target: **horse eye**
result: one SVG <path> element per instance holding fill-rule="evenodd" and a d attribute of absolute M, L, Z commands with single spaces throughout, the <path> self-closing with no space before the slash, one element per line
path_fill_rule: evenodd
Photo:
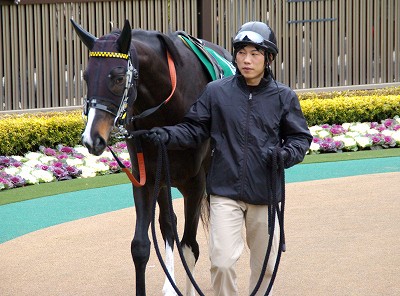
<path fill-rule="evenodd" d="M 115 83 L 117 84 L 121 84 L 124 83 L 124 77 L 118 77 L 115 79 Z"/>

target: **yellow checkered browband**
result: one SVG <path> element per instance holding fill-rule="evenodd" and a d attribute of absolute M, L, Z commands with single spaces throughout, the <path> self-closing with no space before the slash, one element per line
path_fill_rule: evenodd
<path fill-rule="evenodd" d="M 128 54 L 113 52 L 90 52 L 89 55 L 91 57 L 100 57 L 111 58 L 115 58 L 128 59 L 129 57 L 129 55 Z"/>

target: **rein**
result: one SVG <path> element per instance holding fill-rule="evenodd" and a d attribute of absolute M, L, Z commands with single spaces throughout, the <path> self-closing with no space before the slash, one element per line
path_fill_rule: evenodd
<path fill-rule="evenodd" d="M 163 102 L 156 106 L 151 108 L 144 111 L 138 115 L 134 116 L 130 119 L 130 122 L 134 122 L 135 120 L 143 118 L 148 116 L 152 114 L 158 110 L 161 107 L 170 101 L 170 100 L 174 94 L 176 89 L 177 80 L 176 69 L 172 58 L 169 52 L 167 50 L 167 58 L 172 88 L 171 92 L 167 99 L 163 101 Z"/>
<path fill-rule="evenodd" d="M 122 122 L 125 118 L 128 104 L 128 91 L 130 87 L 132 71 L 133 67 L 129 58 L 128 60 L 128 66 L 127 75 L 128 77 L 123 97 L 117 114 L 114 122 L 114 126 L 118 126 L 119 131 L 124 135 L 127 140 L 134 137 L 137 151 L 137 158 L 139 173 L 139 181 L 135 178 L 129 169 L 125 167 L 112 150 L 110 146 L 108 147 L 118 164 L 128 177 L 133 185 L 136 187 L 141 187 L 145 185 L 146 181 L 146 175 L 144 157 L 139 136 L 148 132 L 149 131 L 139 131 L 129 132 L 123 127 Z M 177 81 L 176 69 L 172 58 L 169 52 L 167 50 L 167 57 L 172 89 L 170 94 L 167 99 L 157 106 L 146 110 L 140 114 L 131 118 L 130 121 L 133 122 L 137 119 L 146 117 L 154 113 L 162 106 L 169 102 L 175 92 Z"/>

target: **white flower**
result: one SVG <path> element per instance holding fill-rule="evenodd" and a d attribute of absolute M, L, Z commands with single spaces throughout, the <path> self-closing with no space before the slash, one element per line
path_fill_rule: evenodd
<path fill-rule="evenodd" d="M 370 128 L 370 127 L 369 123 L 355 123 L 355 124 L 350 126 L 349 129 L 349 131 L 353 131 L 357 132 L 361 134 L 365 134 Z"/>
<path fill-rule="evenodd" d="M 370 147 L 372 145 L 372 141 L 369 137 L 359 136 L 360 137 L 356 137 L 355 140 L 358 146 L 360 146 L 362 148 Z"/>
<path fill-rule="evenodd" d="M 12 156 L 12 159 L 13 157 L 16 161 L 23 162 L 27 160 L 23 157 L 21 156 L 20 156 Z"/>
<path fill-rule="evenodd" d="M 92 169 L 96 172 L 105 172 L 109 170 L 109 166 L 104 163 L 100 162 L 87 162 L 85 161 L 84 165 Z"/>
<path fill-rule="evenodd" d="M 125 152 L 120 153 L 118 156 L 120 156 L 118 157 L 124 160 L 128 160 L 129 162 L 130 158 L 130 157 L 129 153 Z"/>
<path fill-rule="evenodd" d="M 40 170 L 33 170 L 31 173 L 35 178 L 36 176 L 37 180 L 41 183 L 46 182 L 51 182 L 55 180 L 56 179 L 51 171 L 42 170 L 38 169 Z"/>
<path fill-rule="evenodd" d="M 319 138 L 322 138 L 331 137 L 331 133 L 329 131 L 325 130 L 319 130 L 321 131 L 317 131 L 317 134 Z"/>
<path fill-rule="evenodd" d="M 78 166 L 80 167 L 76 167 L 82 172 L 80 176 L 78 177 L 83 178 L 95 177 L 96 175 L 96 171 L 92 168 L 84 166 Z"/>
<path fill-rule="evenodd" d="M 105 151 L 99 156 L 102 158 L 106 158 L 110 160 L 113 159 L 113 156 L 111 152 L 109 151 Z"/>
<path fill-rule="evenodd" d="M 400 145 L 400 130 L 398 130 L 392 134 L 392 136 L 398 145 Z"/>
<path fill-rule="evenodd" d="M 43 155 L 42 153 L 36 152 L 29 152 L 25 154 L 25 158 L 27 158 L 29 160 L 36 160 L 42 157 Z"/>
<path fill-rule="evenodd" d="M 83 146 L 78 146 L 74 147 L 74 149 L 76 152 L 81 154 L 85 156 L 85 157 L 90 155 L 90 153 L 89 153 L 87 148 Z"/>
<path fill-rule="evenodd" d="M 4 170 L 7 174 L 15 176 L 19 174 L 21 171 L 21 169 L 16 167 L 11 166 L 4 169 Z"/>
<path fill-rule="evenodd" d="M 379 132 L 379 131 L 373 128 L 371 129 L 369 129 L 366 133 L 373 135 L 374 134 L 378 134 Z"/>
<path fill-rule="evenodd" d="M 26 163 L 25 161 L 25 166 L 31 167 L 32 168 L 36 166 L 37 165 L 41 165 L 42 163 L 42 162 L 36 159 L 32 159 L 28 160 Z"/>
<path fill-rule="evenodd" d="M 387 130 L 384 130 L 380 133 L 383 134 L 385 136 L 391 136 L 395 133 L 393 132 L 395 131 L 391 130 L 385 129 Z"/>
<path fill-rule="evenodd" d="M 322 130 L 322 127 L 317 125 L 310 127 L 309 128 L 310 133 L 314 136 L 317 136 L 317 132 Z"/>
<path fill-rule="evenodd" d="M 349 130 L 349 129 L 352 124 L 353 123 L 343 123 L 342 126 L 345 130 Z"/>
<path fill-rule="evenodd" d="M 315 152 L 319 151 L 320 147 L 321 146 L 317 143 L 312 142 L 309 149 L 310 151 L 315 153 Z"/>
<path fill-rule="evenodd" d="M 26 180 L 27 184 L 38 184 L 39 182 L 39 181 L 35 176 L 31 174 L 32 170 L 24 170 L 18 175 L 22 178 Z"/>
<path fill-rule="evenodd" d="M 81 159 L 77 158 L 68 158 L 67 160 L 66 158 L 66 163 L 71 166 L 76 166 L 81 165 L 85 162 Z"/>
<path fill-rule="evenodd" d="M 355 140 L 353 139 L 355 138 L 347 137 L 343 137 L 342 140 L 344 144 L 344 147 L 348 150 L 353 150 L 357 148 L 357 144 Z"/>
<path fill-rule="evenodd" d="M 346 133 L 345 136 L 348 137 L 353 138 L 363 135 L 356 131 L 350 131 Z"/>
<path fill-rule="evenodd" d="M 56 157 L 48 156 L 47 157 L 46 155 L 41 157 L 37 160 L 39 161 L 43 164 L 46 164 L 47 165 L 57 160 L 57 158 Z"/>

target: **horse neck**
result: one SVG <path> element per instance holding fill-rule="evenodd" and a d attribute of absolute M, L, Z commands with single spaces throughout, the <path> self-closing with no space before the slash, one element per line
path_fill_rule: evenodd
<path fill-rule="evenodd" d="M 135 46 L 138 58 L 139 68 L 139 77 L 137 91 L 137 99 L 134 106 L 134 113 L 139 114 L 145 110 L 147 110 L 160 104 L 170 96 L 172 89 L 171 79 L 167 60 L 166 59 L 166 52 L 163 52 L 159 49 L 141 42 L 133 42 L 133 46 Z M 179 98 L 174 94 L 173 102 L 169 102 L 168 106 L 179 104 Z M 167 108 L 160 108 L 164 110 L 159 110 L 157 112 L 165 112 L 170 113 L 170 110 L 165 110 Z M 177 107 L 175 112 L 184 112 Z"/>

